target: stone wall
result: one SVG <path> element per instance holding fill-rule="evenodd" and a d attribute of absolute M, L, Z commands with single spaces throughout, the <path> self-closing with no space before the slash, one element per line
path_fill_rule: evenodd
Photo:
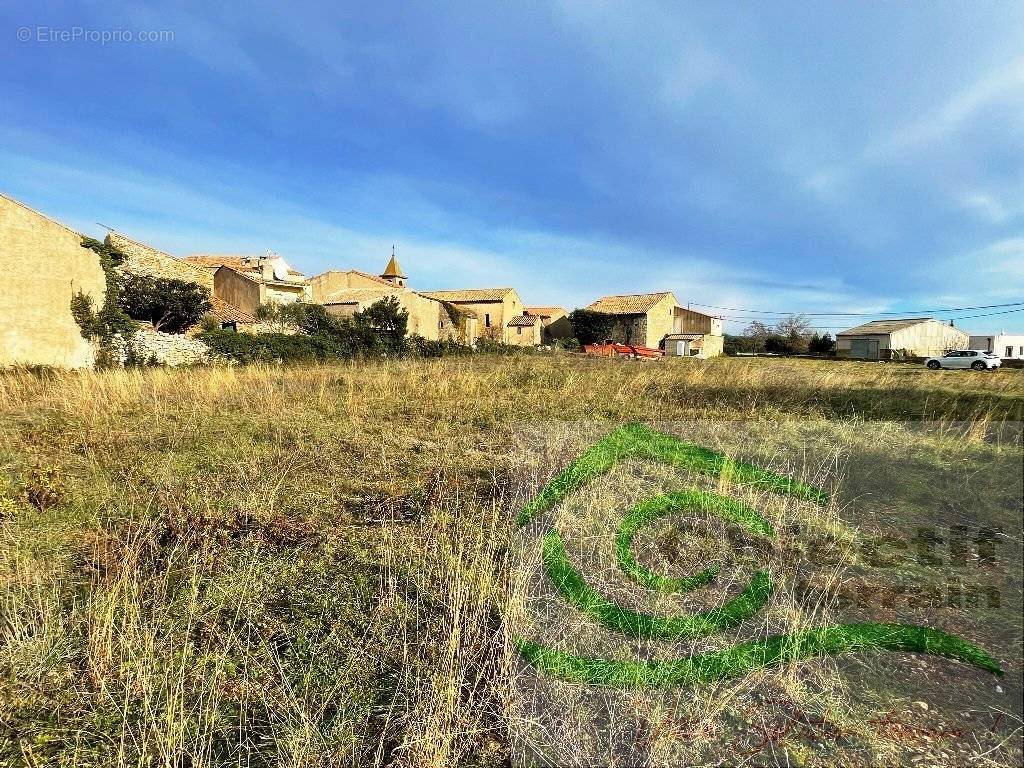
<path fill-rule="evenodd" d="M 309 279 L 312 302 L 323 303 L 329 299 L 332 294 L 338 291 L 348 289 L 381 289 L 385 291 L 397 291 L 401 289 L 377 277 L 354 270 L 330 270 Z"/>
<path fill-rule="evenodd" d="M 131 344 L 134 352 L 138 358 L 145 362 L 153 360 L 157 363 L 168 366 L 191 365 L 211 362 L 211 349 L 203 342 L 188 335 L 163 333 L 148 327 L 140 327 L 132 339 Z M 122 350 L 122 360 L 126 356 Z"/>
<path fill-rule="evenodd" d="M 619 315 L 608 333 L 608 338 L 615 342 L 637 346 L 645 346 L 647 337 L 647 316 L 642 314 L 634 314 L 630 315 Z"/>
<path fill-rule="evenodd" d="M 110 232 L 104 240 L 119 250 L 127 257 L 121 268 L 123 271 L 150 276 L 194 282 L 205 287 L 213 294 L 214 281 L 212 272 L 204 268 L 176 258 L 168 254 L 124 236 L 116 232 Z"/>
<path fill-rule="evenodd" d="M 101 306 L 105 295 L 105 280 L 97 254 L 81 245 L 82 235 L 9 198 L 0 194 L 0 258 L 4 266 L 3 284 L 0 290 L 0 365 L 43 365 L 74 368 L 92 366 L 95 354 L 95 345 L 83 338 L 70 310 L 72 296 L 80 291 L 92 297 L 94 306 Z"/>

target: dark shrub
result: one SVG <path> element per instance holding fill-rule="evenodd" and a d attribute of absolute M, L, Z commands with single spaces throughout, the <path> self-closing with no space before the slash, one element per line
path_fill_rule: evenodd
<path fill-rule="evenodd" d="M 129 273 L 122 276 L 119 300 L 120 307 L 132 319 L 150 322 L 154 329 L 175 333 L 195 325 L 211 308 L 209 292 L 205 287 L 193 282 L 169 278 L 154 277 Z"/>
<path fill-rule="evenodd" d="M 610 314 L 584 309 L 577 309 L 569 314 L 568 318 L 576 338 L 580 344 L 589 344 L 602 343 L 611 333 L 616 321 L 616 316 Z"/>

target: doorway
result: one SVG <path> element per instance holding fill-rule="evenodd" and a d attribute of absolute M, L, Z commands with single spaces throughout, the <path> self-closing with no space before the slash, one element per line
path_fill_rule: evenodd
<path fill-rule="evenodd" d="M 879 360 L 879 343 L 877 339 L 860 338 L 855 338 L 851 340 L 851 358 L 870 360 Z"/>

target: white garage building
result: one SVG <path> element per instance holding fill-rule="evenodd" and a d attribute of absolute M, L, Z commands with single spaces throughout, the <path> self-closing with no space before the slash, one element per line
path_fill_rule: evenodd
<path fill-rule="evenodd" d="M 927 357 L 940 355 L 947 350 L 968 349 L 969 335 L 960 329 L 932 318 L 904 318 L 872 321 L 837 334 L 837 357 L 870 360 L 901 359 L 911 357 Z"/>

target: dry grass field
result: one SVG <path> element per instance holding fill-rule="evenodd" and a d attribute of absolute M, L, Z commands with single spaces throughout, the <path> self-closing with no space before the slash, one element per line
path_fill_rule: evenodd
<path fill-rule="evenodd" d="M 530 354 L 320 366 L 126 370 L 101 373 L 0 373 L 0 765 L 75 766 L 823 765 L 1019 765 L 1021 760 L 1021 490 L 1024 370 L 930 372 L 919 366 L 770 359 L 640 362 Z M 956 633 L 986 649 L 1006 671 L 1002 678 L 955 661 L 925 655 L 877 652 L 808 660 L 725 681 L 656 690 L 624 690 L 549 679 L 522 661 L 513 642 L 520 636 L 614 658 L 666 658 L 703 650 L 691 641 L 662 643 L 616 637 L 565 607 L 540 573 L 537 531 L 515 528 L 514 517 L 536 492 L 594 440 L 631 420 L 821 486 L 833 495 L 825 507 L 729 487 L 785 534 L 765 553 L 779 584 L 764 613 L 725 642 L 843 620 L 910 621 Z M 560 508 L 552 520 L 566 538 L 568 553 L 625 604 L 657 611 L 698 606 L 670 596 L 652 599 L 617 581 L 609 565 L 613 513 L 651 493 L 685 485 L 724 490 L 730 478 L 700 478 L 635 462 L 617 468 Z M 704 521 L 669 518 L 637 538 L 637 557 L 652 570 L 684 575 L 723 553 L 723 535 Z M 724 579 L 696 600 L 720 598 L 733 587 Z M 738 557 L 728 563 L 740 572 L 752 565 Z"/>

